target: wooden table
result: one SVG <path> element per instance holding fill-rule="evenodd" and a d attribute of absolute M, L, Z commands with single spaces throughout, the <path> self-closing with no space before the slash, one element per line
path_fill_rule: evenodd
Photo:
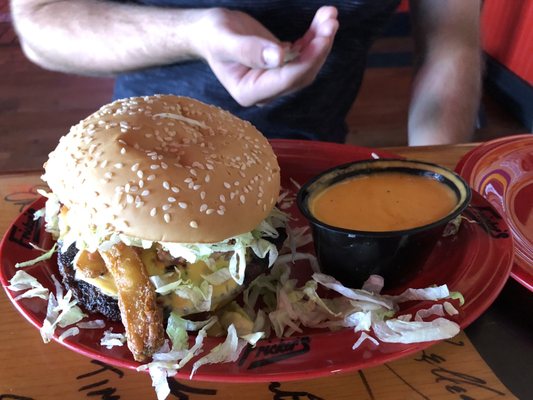
<path fill-rule="evenodd" d="M 357 372 L 333 375 L 329 377 L 311 380 L 279 383 L 231 384 L 176 380 L 171 381 L 172 392 L 169 399 L 352 399 L 478 399 L 515 398 L 494 372 L 494 363 L 489 367 L 472 344 L 467 330 L 452 340 L 443 342 L 415 355 L 376 367 Z M 112 399 L 154 399 L 155 395 L 148 374 L 118 369 L 84 357 L 55 343 L 43 344 L 38 331 L 27 322 L 15 309 L 5 295 L 0 294 L 0 399 L 72 399 L 89 398 Z M 21 209 L 37 197 L 36 189 L 40 184 L 38 171 L 24 173 L 0 175 L 0 232 L 4 232 L 8 226 Z M 409 158 L 431 161 L 450 168 L 469 150 L 474 147 L 469 145 L 387 149 Z M 474 328 L 473 335 L 478 341 L 491 335 L 490 329 L 477 334 Z M 505 380 L 509 387 L 515 384 L 512 377 Z M 532 368 L 522 372 L 531 374 Z M 518 383 L 515 390 L 522 390 Z M 524 351 L 529 352 L 526 342 Z M 528 397 L 533 398 L 532 390 Z"/>

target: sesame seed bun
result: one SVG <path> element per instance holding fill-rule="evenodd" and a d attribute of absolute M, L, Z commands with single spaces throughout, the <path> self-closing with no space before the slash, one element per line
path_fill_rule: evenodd
<path fill-rule="evenodd" d="M 44 166 L 45 172 L 43 178 L 60 201 L 82 222 L 95 229 L 104 229 L 147 240 L 186 243 L 214 243 L 252 230 L 269 214 L 277 199 L 280 186 L 279 164 L 268 141 L 255 127 L 223 110 L 189 98 L 165 95 L 121 99 L 105 106 L 76 125 L 62 138 Z"/>

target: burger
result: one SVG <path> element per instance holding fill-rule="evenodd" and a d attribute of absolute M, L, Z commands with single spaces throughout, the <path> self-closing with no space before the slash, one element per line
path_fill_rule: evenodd
<path fill-rule="evenodd" d="M 268 141 L 254 126 L 219 108 L 189 98 L 165 95 L 120 99 L 103 107 L 71 128 L 70 132 L 62 137 L 46 163 L 43 178 L 50 188 L 46 205 L 46 227 L 58 241 L 58 264 L 64 285 L 88 312 L 100 313 L 111 320 L 122 321 L 130 350 L 137 361 L 145 361 L 163 344 L 165 332 L 165 321 L 169 313 L 192 318 L 216 311 L 234 299 L 251 280 L 272 265 L 284 237 L 284 215 L 275 207 L 280 187 L 280 169 L 275 155 Z"/>

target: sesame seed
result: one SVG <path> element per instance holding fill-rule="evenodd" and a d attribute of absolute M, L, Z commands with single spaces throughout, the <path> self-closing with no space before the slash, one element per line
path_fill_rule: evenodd
<path fill-rule="evenodd" d="M 143 171 L 139 170 L 138 172 L 137 170 L 137 176 L 141 179 L 142 179 L 144 175 Z"/>
<path fill-rule="evenodd" d="M 153 181 L 155 179 L 155 175 L 149 175 L 147 178 L 148 181 Z"/>
<path fill-rule="evenodd" d="M 166 170 L 167 168 L 168 170 L 168 165 L 166 163 L 162 162 L 161 163 L 161 168 Z"/>
<path fill-rule="evenodd" d="M 197 173 L 195 169 L 191 168 L 190 171 L 191 175 L 196 176 L 197 176 Z"/>
<path fill-rule="evenodd" d="M 123 163 L 115 163 L 114 166 L 115 168 L 119 169 L 123 168 Z"/>
<path fill-rule="evenodd" d="M 191 188 L 194 188 L 192 189 L 196 191 L 200 189 L 201 187 L 201 185 L 197 185 L 199 184 L 195 185 Z"/>
<path fill-rule="evenodd" d="M 176 199 L 173 197 L 168 197 L 168 201 L 171 203 L 176 202 Z"/>
<path fill-rule="evenodd" d="M 108 160 L 105 160 L 101 162 L 100 166 L 101 168 L 105 168 L 107 166 L 108 162 Z"/>
<path fill-rule="evenodd" d="M 208 208 L 207 204 L 202 204 L 200 207 L 200 212 L 203 212 L 207 210 Z"/>
<path fill-rule="evenodd" d="M 142 180 L 141 179 L 138 183 L 139 187 L 142 188 L 144 187 L 144 181 Z"/>
<path fill-rule="evenodd" d="M 113 173 L 111 172 L 106 172 L 104 175 L 105 178 L 110 179 L 113 175 Z"/>
<path fill-rule="evenodd" d="M 205 199 L 206 195 L 205 191 L 203 191 L 200 193 L 200 197 L 203 201 Z"/>
<path fill-rule="evenodd" d="M 190 227 L 191 227 L 195 229 L 199 228 L 198 227 L 198 223 L 196 221 L 192 221 L 189 223 Z"/>
<path fill-rule="evenodd" d="M 170 223 L 171 218 L 169 214 L 167 213 L 165 213 L 164 216 L 164 220 L 166 223 Z"/>
<path fill-rule="evenodd" d="M 144 197 L 149 195 L 150 193 L 150 191 L 146 189 L 141 193 L 141 197 L 142 196 Z"/>
<path fill-rule="evenodd" d="M 219 210 L 218 208 L 217 213 L 222 216 L 223 214 L 224 216 L 224 210 L 220 209 Z"/>
<path fill-rule="evenodd" d="M 208 174 L 207 173 L 204 179 L 205 183 L 209 183 L 210 179 L 210 175 Z"/>
<path fill-rule="evenodd" d="M 156 216 L 157 212 L 157 208 L 152 208 L 150 212 L 150 214 L 152 217 Z"/>
<path fill-rule="evenodd" d="M 240 182 L 239 181 L 235 181 L 234 184 L 234 186 L 239 186 Z"/>
<path fill-rule="evenodd" d="M 163 211 L 168 211 L 171 207 L 171 205 L 170 204 L 166 204 L 162 206 Z"/>
<path fill-rule="evenodd" d="M 224 182 L 223 184 L 225 188 L 229 189 L 230 187 L 231 189 L 231 185 L 227 182 Z"/>
<path fill-rule="evenodd" d="M 128 183 L 127 183 L 124 188 L 126 192 L 129 192 L 131 187 L 132 186 Z"/>
<path fill-rule="evenodd" d="M 152 164 L 150 167 L 151 170 L 156 170 L 160 168 L 160 166 L 156 164 Z"/>
<path fill-rule="evenodd" d="M 220 195 L 220 197 L 219 197 L 222 203 L 223 201 L 223 204 L 226 200 L 224 195 Z"/>
<path fill-rule="evenodd" d="M 192 183 L 193 182 L 192 178 L 186 178 L 184 181 L 184 183 Z"/>
<path fill-rule="evenodd" d="M 179 191 L 180 191 L 178 187 L 172 186 L 171 189 L 174 193 L 179 193 Z"/>
<path fill-rule="evenodd" d="M 128 204 L 132 204 L 134 200 L 133 196 L 129 194 L 126 197 L 126 199 Z"/>
<path fill-rule="evenodd" d="M 216 211 L 213 209 L 208 209 L 206 212 L 207 215 L 209 215 L 213 213 L 214 212 Z"/>
<path fill-rule="evenodd" d="M 244 195 L 240 195 L 240 196 L 239 198 L 241 203 L 244 204 L 245 204 L 245 197 Z"/>
<path fill-rule="evenodd" d="M 214 170 L 214 167 L 210 164 L 206 164 L 206 168 L 209 170 Z"/>
<path fill-rule="evenodd" d="M 120 152 L 122 155 L 126 154 L 126 148 L 122 147 L 124 148 L 121 148 Z"/>
<path fill-rule="evenodd" d="M 170 185 L 168 181 L 164 181 L 162 184 L 163 188 L 167 190 L 171 189 L 170 188 Z"/>
<path fill-rule="evenodd" d="M 187 203 L 183 202 L 179 202 L 178 204 L 180 208 L 185 209 L 187 208 Z"/>

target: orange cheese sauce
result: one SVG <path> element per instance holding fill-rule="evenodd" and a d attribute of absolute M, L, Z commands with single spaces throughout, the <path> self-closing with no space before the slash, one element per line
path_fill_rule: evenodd
<path fill-rule="evenodd" d="M 385 172 L 347 179 L 323 190 L 315 195 L 310 199 L 309 206 L 311 213 L 319 220 L 329 225 L 347 229 L 376 232 L 402 230 L 425 225 L 440 219 L 454 209 L 458 200 L 453 190 L 446 185 L 427 177 L 403 173 Z"/>

